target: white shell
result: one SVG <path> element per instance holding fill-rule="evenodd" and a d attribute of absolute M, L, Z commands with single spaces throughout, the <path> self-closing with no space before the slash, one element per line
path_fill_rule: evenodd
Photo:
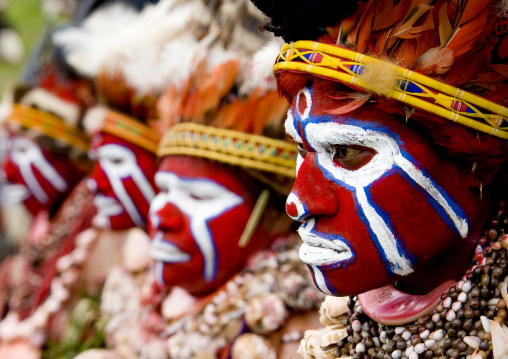
<path fill-rule="evenodd" d="M 321 341 L 321 345 L 322 347 L 326 347 L 332 344 L 336 344 L 343 339 L 347 337 L 347 332 L 345 328 L 343 328 L 339 329 L 333 330 L 323 335 Z"/>
<path fill-rule="evenodd" d="M 340 297 L 326 296 L 324 301 L 321 306 L 320 311 L 320 322 L 324 325 L 329 325 L 342 323 L 342 319 L 338 317 L 347 313 L 349 309 L 347 305 L 349 300 L 348 297 Z"/>
<path fill-rule="evenodd" d="M 288 314 L 284 302 L 275 294 L 271 293 L 269 294 L 255 297 L 247 302 L 245 310 L 245 320 L 247 325 L 254 333 L 261 334 L 268 334 L 278 329 L 285 321 Z"/>
<path fill-rule="evenodd" d="M 231 358 L 234 359 L 275 359 L 277 358 L 275 349 L 270 343 L 269 341 L 262 337 L 251 333 L 247 333 L 240 336 L 233 344 Z"/>

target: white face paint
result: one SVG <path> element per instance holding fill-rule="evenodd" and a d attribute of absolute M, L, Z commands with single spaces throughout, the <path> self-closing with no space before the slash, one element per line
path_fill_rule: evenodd
<path fill-rule="evenodd" d="M 5 184 L 3 190 L 8 195 L 3 199 L 12 203 L 26 199 L 30 193 L 42 204 L 48 203 L 50 199 L 36 177 L 33 170 L 36 168 L 41 175 L 48 182 L 58 191 L 64 193 L 68 188 L 67 182 L 64 179 L 45 157 L 40 147 L 33 141 L 24 137 L 14 137 L 8 140 L 8 151 L 13 163 L 17 165 L 24 182 L 28 188 L 20 184 Z"/>
<path fill-rule="evenodd" d="M 155 193 L 150 183 L 139 166 L 134 152 L 123 146 L 112 144 L 106 144 L 99 147 L 96 152 L 97 160 L 108 179 L 115 195 L 119 199 L 120 203 L 114 198 L 107 196 L 97 194 L 94 202 L 97 208 L 98 213 L 94 219 L 95 224 L 100 227 L 108 227 L 110 222 L 109 218 L 121 214 L 124 209 L 135 224 L 140 227 L 145 227 L 144 221 L 139 213 L 133 200 L 124 186 L 122 180 L 130 178 L 132 179 L 148 203 L 155 197 Z M 97 186 L 95 183 L 91 186 Z"/>
<path fill-rule="evenodd" d="M 168 203 L 172 204 L 190 219 L 190 228 L 193 238 L 204 258 L 204 269 L 203 278 L 208 281 L 214 280 L 216 276 L 216 268 L 217 256 L 215 246 L 215 240 L 212 235 L 208 224 L 210 220 L 243 203 L 244 199 L 223 186 L 209 179 L 184 178 L 170 172 L 156 172 L 155 181 L 161 192 L 156 197 L 151 205 L 149 216 L 155 229 L 161 221 L 157 214 Z M 164 283 L 162 273 L 162 263 L 177 263 L 191 260 L 190 254 L 183 252 L 177 247 L 178 243 L 170 243 L 161 239 L 165 233 L 158 231 L 152 243 L 152 256 L 157 262 L 157 276 L 160 282 Z"/>
<path fill-rule="evenodd" d="M 393 274 L 406 275 L 413 271 L 409 257 L 399 246 L 396 238 L 383 216 L 376 208 L 368 194 L 369 186 L 380 179 L 396 166 L 412 180 L 412 185 L 424 191 L 435 201 L 438 212 L 450 222 L 463 239 L 468 234 L 468 222 L 462 210 L 446 196 L 445 192 L 428 176 L 417 167 L 401 153 L 400 147 L 394 138 L 388 134 L 371 129 L 337 122 L 323 117 L 318 120 L 310 115 L 312 100 L 308 89 L 304 89 L 297 95 L 295 108 L 298 109 L 298 102 L 301 96 L 305 97 L 308 106 L 302 114 L 296 109 L 293 116 L 290 111 L 285 124 L 287 133 L 292 136 L 297 143 L 302 144 L 304 140 L 316 154 L 316 163 L 326 178 L 340 186 L 348 188 L 353 192 L 357 205 L 363 213 L 381 255 Z M 305 205 L 298 197 L 297 193 L 290 193 L 287 203 L 296 207 L 297 215 L 291 218 L 304 222 L 299 230 L 304 242 L 300 251 L 300 256 L 303 261 L 313 267 L 317 283 L 324 292 L 328 292 L 325 283 L 319 283 L 319 277 L 323 277 L 319 271 L 319 266 L 335 263 L 345 263 L 355 256 L 347 243 L 339 238 L 324 238 L 315 232 L 316 219 L 311 216 L 309 220 L 305 219 L 307 212 Z M 336 164 L 334 160 L 338 146 L 358 147 L 370 149 L 374 156 L 365 164 L 359 168 L 351 170 Z M 300 155 L 296 165 L 298 170 L 304 160 Z M 297 122 L 300 126 L 301 133 L 296 126 Z"/>

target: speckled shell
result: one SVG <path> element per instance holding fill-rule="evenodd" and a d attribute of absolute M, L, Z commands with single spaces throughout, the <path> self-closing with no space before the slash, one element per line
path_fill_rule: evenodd
<path fill-rule="evenodd" d="M 245 310 L 245 321 L 252 332 L 259 334 L 268 334 L 278 329 L 286 320 L 288 314 L 284 303 L 278 295 L 271 293 L 266 295 L 254 297 L 247 302 Z"/>
<path fill-rule="evenodd" d="M 231 359 L 276 359 L 277 357 L 275 349 L 268 340 L 258 335 L 250 333 L 247 333 L 240 336 L 234 343 L 232 348 Z"/>
<path fill-rule="evenodd" d="M 308 310 L 314 307 L 323 300 L 324 296 L 320 292 L 316 292 L 312 287 L 313 283 L 309 272 L 307 271 L 294 270 L 278 276 L 277 279 L 277 291 L 287 306 L 296 310 Z"/>
<path fill-rule="evenodd" d="M 300 342 L 297 352 L 303 359 L 325 359 L 324 354 L 321 348 L 321 342 L 322 336 L 328 331 L 326 328 L 321 330 L 310 330 L 306 331 L 304 337 Z"/>

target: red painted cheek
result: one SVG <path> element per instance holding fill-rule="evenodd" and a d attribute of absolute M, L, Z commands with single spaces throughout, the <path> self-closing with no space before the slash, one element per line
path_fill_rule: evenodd
<path fill-rule="evenodd" d="M 186 262 L 176 263 L 163 263 L 163 274 L 164 280 L 167 286 L 178 286 L 183 288 L 193 294 L 200 294 L 209 290 L 209 284 L 203 279 L 204 259 L 192 235 L 189 218 L 180 212 L 178 208 L 171 204 L 167 204 L 158 214 L 160 218 L 160 225 L 158 230 L 163 232 L 163 240 L 175 245 L 190 256 L 190 260 Z"/>
<path fill-rule="evenodd" d="M 112 187 L 108 178 L 102 169 L 99 163 L 97 162 L 94 166 L 89 178 L 93 179 L 96 183 L 97 187 L 96 188 L 96 193 L 99 193 L 104 195 L 111 196 L 113 195 L 113 192 Z"/>
<path fill-rule="evenodd" d="M 456 244 L 460 243 L 461 239 L 450 228 L 429 201 L 430 195 L 426 194 L 420 187 L 415 187 L 405 178 L 398 174 L 394 174 L 373 184 L 370 190 L 373 202 L 388 216 L 394 231 L 410 256 L 416 256 L 418 260 L 418 266 L 422 265 L 427 260 Z"/>
<path fill-rule="evenodd" d="M 336 235 L 341 236 L 350 246 L 353 252 L 354 257 L 345 267 L 335 268 L 332 266 L 322 268 L 323 272 L 338 295 L 351 295 L 362 292 L 367 288 L 371 289 L 381 285 L 385 284 L 388 278 L 385 268 L 378 251 L 374 243 L 371 238 L 368 228 L 361 219 L 359 213 L 353 193 L 343 187 L 337 186 L 335 195 L 340 201 L 338 214 L 329 218 L 324 216 L 316 218 L 316 231 L 327 234 Z"/>
<path fill-rule="evenodd" d="M 243 248 L 239 246 L 239 241 L 244 230 L 251 213 L 253 205 L 244 203 L 226 212 L 209 222 L 209 227 L 214 240 L 217 257 L 217 277 L 215 281 L 216 285 L 222 285 L 229 279 L 244 267 L 248 257 L 266 245 L 264 239 L 260 241 L 255 238 L 251 238 L 247 247 Z"/>

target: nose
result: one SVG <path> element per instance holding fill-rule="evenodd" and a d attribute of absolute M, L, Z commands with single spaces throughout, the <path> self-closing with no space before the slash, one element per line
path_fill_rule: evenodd
<path fill-rule="evenodd" d="M 95 182 L 95 193 L 101 193 L 106 194 L 108 189 L 110 185 L 109 180 L 101 167 L 98 162 L 96 162 L 91 172 L 89 177 L 90 179 L 91 180 Z"/>
<path fill-rule="evenodd" d="M 316 158 L 314 153 L 308 153 L 300 167 L 292 190 L 287 199 L 286 204 L 286 212 L 293 220 L 302 222 L 307 220 L 312 217 L 321 216 L 332 216 L 339 210 L 339 198 L 337 194 L 337 184 L 326 178 L 316 162 Z"/>
<path fill-rule="evenodd" d="M 150 212 L 148 227 L 149 225 L 149 232 L 161 231 L 164 232 L 172 232 L 177 231 L 181 229 L 183 224 L 183 216 L 179 208 L 173 204 L 168 202 L 162 206 L 162 208 Z"/>

